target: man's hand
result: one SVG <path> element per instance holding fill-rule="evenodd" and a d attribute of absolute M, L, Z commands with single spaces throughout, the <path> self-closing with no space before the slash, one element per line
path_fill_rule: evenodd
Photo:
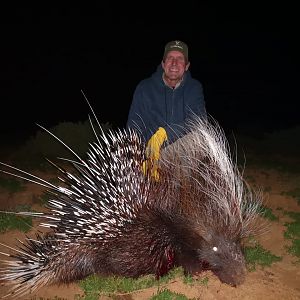
<path fill-rule="evenodd" d="M 158 163 L 158 161 L 160 157 L 160 151 L 161 147 L 163 144 L 167 139 L 167 134 L 165 129 L 161 127 L 159 127 L 159 128 L 152 136 L 149 140 L 147 144 L 146 150 L 146 154 L 147 160 L 143 162 L 143 166 L 142 166 L 144 174 L 148 173 L 146 172 L 150 172 L 151 176 L 157 181 L 159 180 Z"/>

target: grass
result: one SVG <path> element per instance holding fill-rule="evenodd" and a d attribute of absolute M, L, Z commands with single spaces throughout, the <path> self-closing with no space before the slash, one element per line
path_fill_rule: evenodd
<path fill-rule="evenodd" d="M 48 298 L 33 296 L 35 297 L 31 297 L 30 300 L 70 300 L 70 298 L 64 298 L 57 296 L 55 296 L 50 298 L 46 297 Z M 82 296 L 78 294 L 79 295 L 74 295 L 73 300 L 88 300 L 87 298 L 83 298 Z M 94 299 L 96 300 L 96 298 Z"/>
<path fill-rule="evenodd" d="M 157 280 L 154 275 L 143 276 L 137 279 L 121 277 L 113 276 L 104 277 L 100 276 L 93 275 L 88 277 L 80 282 L 80 287 L 84 290 L 86 295 L 99 295 L 99 293 L 103 294 L 120 293 L 129 293 L 134 291 L 141 290 L 151 287 L 167 283 L 177 277 L 182 277 L 184 276 L 182 268 L 175 268 L 166 275 Z"/>
<path fill-rule="evenodd" d="M 185 276 L 184 275 L 183 282 L 188 285 L 193 285 L 195 283 L 195 279 L 189 274 Z"/>
<path fill-rule="evenodd" d="M 204 286 L 207 286 L 208 284 L 209 279 L 210 278 L 206 277 L 199 279 L 195 279 L 190 275 L 188 274 L 183 277 L 183 283 L 189 285 L 191 285 L 198 284 L 198 283 Z"/>
<path fill-rule="evenodd" d="M 201 283 L 201 285 L 207 286 L 208 284 L 209 278 L 207 277 L 205 277 L 201 279 L 200 280 L 199 282 Z"/>
<path fill-rule="evenodd" d="M 153 296 L 148 300 L 189 300 L 189 298 L 188 298 L 183 294 L 173 292 L 168 289 L 164 289 L 160 291 L 155 295 Z"/>
<path fill-rule="evenodd" d="M 8 191 L 11 194 L 19 192 L 25 190 L 25 186 L 21 181 L 14 178 L 6 178 L 1 176 L 0 179 L 0 188 L 1 188 Z"/>
<path fill-rule="evenodd" d="M 113 297 L 120 295 L 129 294 L 135 291 L 140 291 L 152 287 L 156 287 L 159 289 L 168 283 L 176 278 L 181 278 L 185 284 L 190 285 L 198 283 L 207 286 L 209 278 L 205 277 L 200 280 L 196 279 L 195 281 L 190 275 L 185 276 L 184 272 L 182 267 L 172 269 L 169 273 L 157 280 L 154 275 L 149 275 L 143 276 L 137 279 L 113 276 L 104 277 L 95 275 L 90 276 L 80 282 L 80 287 L 84 290 L 85 296 L 84 300 L 91 300 L 98 299 L 99 295 L 105 295 Z M 174 293 L 164 289 L 155 294 L 151 299 L 189 299 L 183 295 Z"/>
<path fill-rule="evenodd" d="M 281 193 L 283 194 L 281 195 L 284 195 L 289 196 L 294 198 L 296 199 L 298 204 L 300 205 L 300 188 L 296 188 L 289 191 Z"/>
<path fill-rule="evenodd" d="M 273 214 L 272 209 L 265 206 L 261 205 L 259 209 L 259 210 L 261 213 L 262 217 L 263 217 L 271 221 L 278 221 L 279 219 L 278 217 Z"/>
<path fill-rule="evenodd" d="M 271 266 L 272 263 L 279 261 L 281 261 L 282 258 L 273 254 L 269 251 L 265 249 L 261 246 L 261 245 L 257 244 L 255 246 L 251 247 L 245 247 L 244 252 L 245 257 L 246 261 L 249 271 L 254 271 L 258 265 L 262 267 Z"/>
<path fill-rule="evenodd" d="M 7 232 L 5 231 L 12 230 L 19 230 L 23 232 L 28 232 L 32 227 L 32 218 L 28 216 L 24 217 L 24 216 L 17 215 L 13 213 L 9 213 L 1 212 L 0 215 L 0 233 Z M 31 211 L 29 206 L 19 206 L 17 207 L 16 207 L 14 212 L 27 211 Z"/>
<path fill-rule="evenodd" d="M 31 229 L 32 225 L 32 218 L 30 217 L 24 217 L 11 214 L 4 213 L 0 213 L 0 232 L 2 233 L 6 231 L 15 229 L 23 232 L 27 232 Z"/>
<path fill-rule="evenodd" d="M 291 245 L 286 247 L 289 253 L 295 256 L 300 259 L 300 213 L 298 212 L 287 212 L 285 213 L 295 221 L 285 223 L 284 225 L 286 226 L 286 230 L 284 233 L 284 237 L 287 239 L 291 240 Z"/>
<path fill-rule="evenodd" d="M 51 298 L 37 297 L 33 297 L 29 299 L 31 300 L 68 300 L 67 298 L 63 298 L 56 296 Z M 80 299 L 75 297 L 74 300 L 75 300 L 79 299 L 78 300 Z"/>
<path fill-rule="evenodd" d="M 42 205 L 46 205 L 49 201 L 51 197 L 49 193 L 46 192 L 44 193 L 39 196 L 34 196 L 34 200 L 36 203 L 40 203 Z"/>

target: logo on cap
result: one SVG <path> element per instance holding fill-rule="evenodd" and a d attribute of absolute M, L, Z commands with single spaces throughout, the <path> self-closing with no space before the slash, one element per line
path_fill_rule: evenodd
<path fill-rule="evenodd" d="M 183 49 L 183 47 L 180 42 L 181 41 L 175 41 L 175 44 L 170 46 L 170 48 L 178 48 Z"/>

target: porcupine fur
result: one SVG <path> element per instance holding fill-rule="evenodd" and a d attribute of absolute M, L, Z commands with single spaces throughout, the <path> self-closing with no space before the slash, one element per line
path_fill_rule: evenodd
<path fill-rule="evenodd" d="M 47 187 L 52 196 L 48 203 L 49 213 L 31 215 L 43 218 L 49 221 L 39 224 L 52 230 L 44 235 L 37 235 L 35 239 L 28 239 L 8 255 L 12 258 L 2 270 L 1 280 L 12 285 L 10 292 L 16 296 L 32 291 L 47 284 L 58 283 L 67 283 L 84 278 L 90 274 L 117 275 L 129 277 L 137 277 L 146 274 L 155 274 L 160 277 L 176 266 L 182 266 L 187 273 L 196 273 L 208 269 L 214 272 L 222 282 L 235 286 L 244 282 L 246 271 L 245 262 L 241 247 L 241 239 L 259 232 L 256 224 L 258 209 L 261 199 L 251 192 L 232 160 L 224 133 L 217 123 L 195 118 L 187 128 L 186 135 L 164 149 L 159 162 L 159 181 L 153 180 L 151 173 L 143 174 L 141 167 L 145 158 L 145 147 L 136 131 L 125 130 L 102 132 L 95 143 L 90 144 L 87 160 L 81 159 L 74 153 L 78 161 L 72 162 L 76 172 L 69 172 L 56 165 L 60 171 L 63 185 L 57 186 L 11 166 L 5 165 L 26 174 L 29 179 Z"/>

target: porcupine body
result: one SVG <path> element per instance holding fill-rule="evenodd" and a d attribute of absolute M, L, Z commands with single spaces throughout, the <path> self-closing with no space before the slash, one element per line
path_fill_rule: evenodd
<path fill-rule="evenodd" d="M 32 178 L 47 186 L 52 196 L 49 202 L 49 214 L 32 214 L 48 220 L 40 225 L 51 228 L 50 233 L 25 241 L 9 255 L 12 259 L 2 271 L 1 279 L 12 285 L 11 293 L 18 295 L 50 283 L 66 283 L 81 279 L 91 274 L 118 275 L 129 277 L 136 277 L 146 274 L 154 274 L 158 277 L 163 275 L 176 266 L 182 266 L 187 273 L 196 273 L 206 269 L 212 270 L 222 282 L 236 286 L 244 281 L 246 271 L 244 258 L 240 243 L 242 238 L 257 232 L 256 221 L 260 199 L 253 195 L 244 183 L 241 175 L 231 159 L 225 135 L 219 126 L 215 123 L 197 118 L 190 123 L 185 136 L 163 150 L 160 162 L 160 180 L 153 180 L 150 172 L 145 175 L 142 170 L 142 165 L 145 158 L 145 146 L 136 132 L 130 130 L 102 133 L 96 142 L 90 145 L 87 159 L 73 162 L 76 172 L 70 173 L 57 166 L 62 174 L 63 185 L 55 186 L 39 178 Z"/>

